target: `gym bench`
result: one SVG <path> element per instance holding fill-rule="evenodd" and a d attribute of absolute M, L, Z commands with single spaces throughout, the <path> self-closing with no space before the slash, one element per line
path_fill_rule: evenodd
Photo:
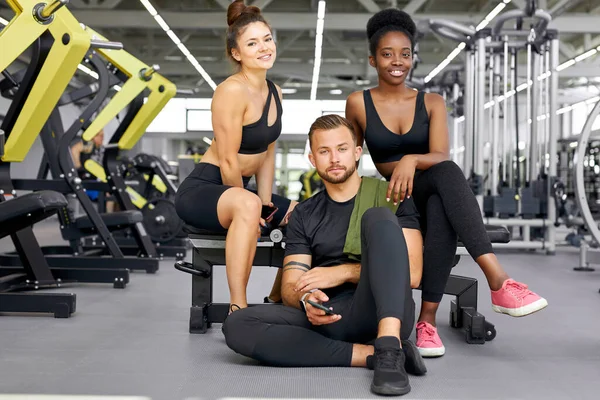
<path fill-rule="evenodd" d="M 193 248 L 192 263 L 181 261 L 175 262 L 175 268 L 192 275 L 192 304 L 190 311 L 189 333 L 205 333 L 212 323 L 222 323 L 227 315 L 229 304 L 221 303 L 213 303 L 213 265 L 225 265 L 225 236 L 185 226 Z M 464 329 L 466 341 L 472 344 L 482 344 L 495 338 L 496 332 L 494 325 L 487 321 L 484 316 L 477 311 L 478 297 L 478 281 L 473 278 L 455 275 L 450 275 L 448 282 L 445 289 L 445 293 L 457 297 L 451 301 L 450 324 L 453 328 L 459 328 Z M 283 263 L 285 243 L 281 230 L 276 229 L 267 237 L 261 237 L 258 241 L 253 266 L 282 267 Z M 511 240 L 508 230 L 503 227 L 486 225 L 486 230 L 492 243 L 507 243 Z M 469 255 L 459 242 L 459 248 L 455 257 L 455 266 L 463 255 Z"/>

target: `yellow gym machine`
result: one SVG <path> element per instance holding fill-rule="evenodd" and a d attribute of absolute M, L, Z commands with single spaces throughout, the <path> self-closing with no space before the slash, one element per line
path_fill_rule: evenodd
<path fill-rule="evenodd" d="M 0 201 L 4 201 L 9 197 L 16 197 L 16 189 L 29 190 L 43 190 L 36 193 L 38 200 L 37 208 L 59 209 L 59 216 L 66 211 L 66 202 L 63 196 L 48 196 L 53 191 L 65 193 L 71 192 L 69 186 L 61 179 L 56 186 L 49 180 L 41 187 L 31 188 L 10 177 L 10 163 L 23 161 L 32 145 L 71 79 L 90 46 L 102 46 L 100 42 L 92 42 L 77 21 L 65 7 L 66 1 L 55 1 L 48 4 L 32 0 L 8 0 L 9 5 L 16 15 L 0 33 L 0 46 L 2 53 L 0 60 L 0 69 L 7 80 L 16 84 L 18 88 L 0 129 L 5 132 L 6 140 L 0 164 Z M 129 271 L 112 264 L 111 268 L 101 269 L 91 268 L 85 261 L 73 262 L 72 257 L 63 265 L 59 259 L 45 256 L 32 231 L 29 225 L 11 233 L 17 252 L 0 256 L 0 264 L 4 266 L 2 274 L 17 266 L 21 271 L 25 270 L 28 278 L 24 284 L 25 288 L 38 288 L 58 285 L 61 281 L 100 282 L 111 283 L 116 287 L 125 287 L 129 280 Z M 17 84 L 5 69 L 30 47 L 32 49 L 30 63 L 21 82 Z M 64 302 L 65 309 L 55 312 L 55 316 L 67 316 L 74 311 L 74 299 Z M 25 203 L 29 195 L 25 195 L 16 200 L 8 200 L 8 204 Z M 35 205 L 31 205 L 31 212 L 25 215 L 33 217 L 40 212 L 35 210 Z"/>
<path fill-rule="evenodd" d="M 109 184 L 112 194 L 122 210 L 131 210 L 140 209 L 144 217 L 143 222 L 144 230 L 156 244 L 161 255 L 180 257 L 185 256 L 186 240 L 175 240 L 182 227 L 182 223 L 177 215 L 172 200 L 177 189 L 169 179 L 160 161 L 143 154 L 130 158 L 123 157 L 124 153 L 131 150 L 144 134 L 148 126 L 175 94 L 177 87 L 157 72 L 159 66 L 149 66 L 124 50 L 99 49 L 98 53 L 108 62 L 119 70 L 119 77 L 126 77 L 122 86 L 82 135 L 83 140 L 89 141 L 123 110 L 127 109 L 126 114 L 105 148 L 102 165 L 92 159 L 85 161 L 84 168 L 101 181 Z M 125 170 L 140 169 L 147 185 L 152 185 L 156 191 L 164 194 L 163 198 L 151 199 L 125 183 Z M 134 249 L 133 243 L 127 238 L 117 238 L 122 249 Z M 92 38 L 104 39 L 99 33 L 87 28 Z"/>

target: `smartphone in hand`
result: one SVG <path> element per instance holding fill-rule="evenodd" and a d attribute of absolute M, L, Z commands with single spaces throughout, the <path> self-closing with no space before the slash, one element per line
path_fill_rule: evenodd
<path fill-rule="evenodd" d="M 314 307 L 324 311 L 327 315 L 337 315 L 334 311 L 326 307 L 319 303 L 315 302 L 311 300 L 306 300 L 308 303 Z"/>
<path fill-rule="evenodd" d="M 263 205 L 262 207 L 261 214 L 261 218 L 267 221 L 271 218 L 272 218 L 274 214 L 278 211 L 278 207 L 272 207 L 267 205 Z"/>

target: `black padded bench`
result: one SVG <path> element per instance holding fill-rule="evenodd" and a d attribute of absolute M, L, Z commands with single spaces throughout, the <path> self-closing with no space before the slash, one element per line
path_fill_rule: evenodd
<path fill-rule="evenodd" d="M 136 210 L 129 210 L 127 211 L 121 211 L 109 213 L 100 213 L 99 215 L 109 230 L 113 231 L 128 228 L 137 223 L 143 222 L 143 216 L 141 212 Z M 77 217 L 75 221 L 75 227 L 85 233 L 95 232 L 96 230 L 89 216 L 83 215 L 84 216 Z"/>
<path fill-rule="evenodd" d="M 175 262 L 175 269 L 192 274 L 192 305 L 190 309 L 190 317 L 189 328 L 190 333 L 205 333 L 212 323 L 222 323 L 227 315 L 229 304 L 213 303 L 213 283 L 212 279 L 213 265 L 225 265 L 225 236 L 185 226 L 193 247 L 192 263 L 181 261 Z M 486 320 L 484 316 L 477 311 L 478 293 L 477 279 L 451 274 L 444 293 L 457 297 L 451 302 L 450 323 L 451 327 L 464 329 L 467 342 L 483 344 L 496 336 L 495 326 Z M 285 243 L 283 236 L 279 230 L 274 230 L 269 237 L 261 237 L 258 241 L 253 266 L 283 267 Z M 492 243 L 507 243 L 511 239 L 508 230 L 502 226 L 485 226 Z M 461 255 L 469 254 L 460 246 L 455 259 L 455 266 Z"/>
<path fill-rule="evenodd" d="M 71 293 L 12 293 L 21 290 L 36 289 L 44 287 L 58 287 L 57 283 L 47 265 L 39 265 L 43 263 L 32 262 L 35 258 L 35 254 L 22 254 L 24 267 L 15 269 L 0 267 L 0 312 L 43 313 L 51 313 L 58 318 L 68 318 L 76 310 L 76 295 Z M 11 200 L 4 200 L 2 191 L 0 194 L 0 238 L 10 235 L 14 235 L 13 240 L 19 251 L 26 253 L 31 250 L 25 241 L 32 239 L 24 229 L 55 214 L 67 205 L 67 201 L 62 194 L 51 191 L 41 191 L 23 195 Z"/>

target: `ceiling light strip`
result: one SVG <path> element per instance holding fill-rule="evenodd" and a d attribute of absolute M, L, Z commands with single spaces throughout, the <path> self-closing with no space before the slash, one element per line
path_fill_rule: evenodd
<path fill-rule="evenodd" d="M 316 100 L 316 98 L 321 61 L 322 47 L 324 25 L 324 21 L 326 1 L 320 0 L 318 4 L 317 23 L 316 27 L 315 48 L 315 55 L 314 59 L 313 72 L 310 96 L 310 100 Z"/>
<path fill-rule="evenodd" d="M 157 23 L 169 37 L 177 47 L 179 50 L 187 59 L 207 83 L 208 83 L 214 91 L 217 85 L 215 83 L 206 71 L 188 49 L 181 41 L 181 40 L 171 29 L 164 19 L 159 15 L 157 11 L 152 5 L 149 0 L 140 0 L 141 3 L 147 10 Z"/>

